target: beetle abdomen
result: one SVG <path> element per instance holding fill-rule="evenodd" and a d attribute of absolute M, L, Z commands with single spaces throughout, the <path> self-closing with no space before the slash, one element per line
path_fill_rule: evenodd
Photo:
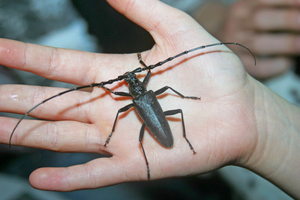
<path fill-rule="evenodd" d="M 133 98 L 133 103 L 138 113 L 150 131 L 159 142 L 164 146 L 170 149 L 173 145 L 173 138 L 169 124 L 161 107 L 158 101 L 154 92 L 150 90 L 144 94 L 137 98 Z"/>

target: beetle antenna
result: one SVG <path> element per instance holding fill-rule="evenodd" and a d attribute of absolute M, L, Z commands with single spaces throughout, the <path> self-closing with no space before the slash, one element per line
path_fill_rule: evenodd
<path fill-rule="evenodd" d="M 185 51 L 184 51 L 174 56 L 170 57 L 163 61 L 161 61 L 153 65 L 149 65 L 149 66 L 145 68 L 144 67 L 142 71 L 149 69 L 153 69 L 164 64 L 173 60 L 174 59 L 189 53 L 195 51 L 206 48 L 214 46 L 225 45 L 236 45 L 240 46 L 250 52 L 253 57 L 255 66 L 256 64 L 256 59 L 254 55 L 249 48 L 248 48 L 241 44 L 234 42 L 228 42 L 224 43 L 220 42 L 221 43 L 217 43 L 206 45 L 201 46 Z"/>

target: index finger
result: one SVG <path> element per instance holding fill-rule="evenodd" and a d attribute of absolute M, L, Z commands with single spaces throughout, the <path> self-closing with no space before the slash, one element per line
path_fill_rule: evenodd
<path fill-rule="evenodd" d="M 79 85 L 88 84 L 101 80 L 104 73 L 101 73 L 101 69 L 105 68 L 105 75 L 109 77 L 103 77 L 104 81 L 108 78 L 113 78 L 120 73 L 117 69 L 122 69 L 123 73 L 125 67 L 132 66 L 129 60 L 136 60 L 136 65 L 138 65 L 138 59 L 130 59 L 137 56 L 133 55 L 120 55 L 98 54 L 76 50 L 64 49 L 46 46 L 37 45 L 5 39 L 0 39 L 0 64 L 11 68 L 31 72 L 49 79 L 66 82 Z M 110 75 L 111 71 L 115 71 L 116 75 Z"/>

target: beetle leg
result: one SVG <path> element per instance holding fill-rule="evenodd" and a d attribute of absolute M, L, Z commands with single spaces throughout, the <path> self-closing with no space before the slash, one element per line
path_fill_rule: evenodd
<path fill-rule="evenodd" d="M 193 147 L 190 142 L 187 138 L 186 136 L 185 127 L 183 113 L 181 109 L 175 109 L 177 110 L 172 110 L 166 111 L 164 112 L 165 116 L 172 115 L 174 115 L 180 113 L 181 115 L 183 130 L 183 136 L 186 140 L 194 154 L 196 154 L 196 153 Z"/>
<path fill-rule="evenodd" d="M 100 87 L 114 94 L 115 95 L 127 97 L 132 97 L 129 93 L 123 92 L 115 92 L 108 88 L 104 86 L 102 86 Z"/>
<path fill-rule="evenodd" d="M 106 148 L 106 146 L 109 142 L 112 135 L 115 130 L 116 123 L 118 118 L 119 113 L 120 113 L 124 112 L 128 110 L 135 105 L 131 104 L 128 104 L 130 105 L 127 105 L 124 107 L 118 110 L 113 126 L 112 131 L 108 137 L 104 145 Z"/>
<path fill-rule="evenodd" d="M 148 82 L 150 78 L 151 74 L 151 70 L 149 69 L 146 76 L 143 81 L 143 84 L 145 87 Z M 137 54 L 138 58 L 138 59 L 141 65 L 143 65 L 146 69 L 148 67 L 143 61 L 140 53 Z"/>
<path fill-rule="evenodd" d="M 168 86 L 164 86 L 164 87 L 156 91 L 155 92 L 156 96 L 161 94 L 167 90 L 168 89 L 170 89 L 178 95 L 183 98 L 187 98 L 197 100 L 201 100 L 201 97 L 195 97 L 189 96 L 185 96 L 174 89 Z"/>
<path fill-rule="evenodd" d="M 139 141 L 141 145 L 145 160 L 147 168 L 147 178 L 149 182 L 150 180 L 150 172 L 149 165 L 145 152 L 144 148 L 142 144 L 142 140 L 144 135 L 145 128 L 146 126 L 144 122 L 143 124 L 140 131 Z"/>

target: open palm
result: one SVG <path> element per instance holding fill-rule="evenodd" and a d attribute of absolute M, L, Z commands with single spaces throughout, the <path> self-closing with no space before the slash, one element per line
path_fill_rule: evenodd
<path fill-rule="evenodd" d="M 210 171 L 230 163 L 240 164 L 247 161 L 249 153 L 254 149 L 256 132 L 255 114 L 253 110 L 255 89 L 252 78 L 247 75 L 238 57 L 224 46 L 216 46 L 180 57 L 153 70 L 151 78 L 147 86 L 148 90 L 156 91 L 164 86 L 170 86 L 184 95 L 201 97 L 201 100 L 182 99 L 170 91 L 158 98 L 163 110 L 183 109 L 186 133 L 197 154 L 193 154 L 182 135 L 182 126 L 179 114 L 168 118 L 174 138 L 174 148 L 168 149 L 163 147 L 146 131 L 143 142 L 149 164 L 152 179 L 202 173 Z M 33 186 L 40 189 L 65 191 L 88 188 L 95 188 L 127 181 L 146 180 L 147 176 L 144 157 L 138 140 L 142 121 L 133 109 L 120 115 L 115 132 L 106 148 L 104 144 L 111 130 L 118 109 L 130 103 L 131 98 L 118 97 L 100 88 L 94 88 L 92 92 L 73 92 L 54 99 L 42 105 L 30 114 L 35 117 L 52 121 L 23 121 L 16 131 L 12 141 L 14 145 L 28 146 L 64 152 L 92 152 L 113 155 L 109 158 L 99 158 L 85 164 L 66 168 L 41 168 L 32 173 L 30 181 Z M 109 80 L 134 69 L 140 66 L 136 54 L 116 55 L 98 54 L 40 46 L 0 39 L 1 48 L 0 63 L 9 67 L 32 72 L 51 79 L 82 85 Z M 156 42 L 155 46 L 149 51 L 141 53 L 144 61 L 147 65 L 154 64 L 178 53 L 195 47 L 218 42 L 187 15 L 158 1 L 113 1 L 108 1 L 119 11 L 150 32 Z M 0 87 L 1 100 L 0 111 L 20 113 L 26 113 L 32 106 L 66 89 L 4 85 Z M 10 134 L 18 120 L 1 117 L 1 143 L 8 143 Z M 114 91 L 129 92 L 123 80 L 112 85 L 105 85 Z M 144 78 L 142 73 L 139 78 Z"/>

